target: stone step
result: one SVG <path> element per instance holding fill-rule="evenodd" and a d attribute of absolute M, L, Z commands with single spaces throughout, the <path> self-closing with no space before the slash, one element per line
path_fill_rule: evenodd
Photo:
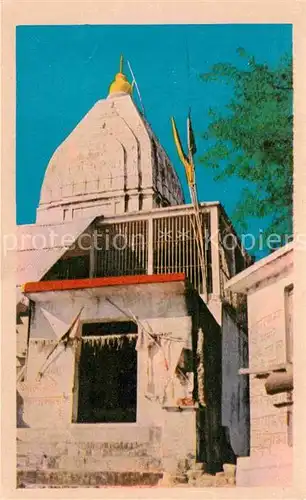
<path fill-rule="evenodd" d="M 54 487 L 62 488 L 85 487 L 120 486 L 156 486 L 162 477 L 162 472 L 148 472 L 138 471 L 130 472 L 108 471 L 84 471 L 74 470 L 66 471 L 50 470 L 46 471 L 40 470 L 19 470 L 17 473 L 17 488 L 42 487 Z"/>
<path fill-rule="evenodd" d="M 17 440 L 17 468 L 21 470 L 33 470 L 38 469 L 63 471 L 68 470 L 119 472 L 159 472 L 161 468 L 161 432 L 160 428 L 122 425 L 102 426 L 76 426 L 72 425 L 65 429 L 18 429 Z"/>
<path fill-rule="evenodd" d="M 111 457 L 82 457 L 70 455 L 61 456 L 63 455 L 45 457 L 41 455 L 36 455 L 30 454 L 28 455 L 21 455 L 17 457 L 17 468 L 21 469 L 68 470 L 75 469 L 84 471 L 87 470 L 101 471 L 99 470 L 124 472 L 145 471 L 158 471 L 162 469 L 162 462 L 160 457 L 123 457 L 119 456 Z"/>
<path fill-rule="evenodd" d="M 101 470 L 149 470 L 160 468 L 161 460 L 161 446 L 145 445 L 137 445 L 125 447 L 115 446 L 104 446 L 100 443 L 83 443 L 80 447 L 67 443 L 62 443 L 58 446 L 47 443 L 28 443 L 18 442 L 17 451 L 17 468 L 42 468 L 40 467 L 55 469 L 75 468 Z"/>

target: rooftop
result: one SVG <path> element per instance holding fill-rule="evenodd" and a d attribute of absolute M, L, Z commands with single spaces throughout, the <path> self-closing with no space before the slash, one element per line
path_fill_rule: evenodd
<path fill-rule="evenodd" d="M 292 266 L 293 264 L 293 241 L 275 251 L 270 255 L 260 260 L 232 278 L 227 282 L 224 288 L 235 293 L 246 293 L 251 289 L 257 286 L 261 282 L 279 274 L 284 270 Z"/>

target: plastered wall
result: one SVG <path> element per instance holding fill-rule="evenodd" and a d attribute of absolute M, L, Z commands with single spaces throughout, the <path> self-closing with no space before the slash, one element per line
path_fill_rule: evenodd
<path fill-rule="evenodd" d="M 249 363 L 250 369 L 268 368 L 286 362 L 286 339 L 285 316 L 285 288 L 292 283 L 292 274 L 287 274 L 262 284 L 248 296 L 249 334 Z M 288 444 L 287 407 L 274 407 L 274 398 L 267 394 L 265 388 L 265 379 L 250 375 L 251 433 L 251 454 L 257 454 L 261 455 L 270 453 L 280 446 Z"/>

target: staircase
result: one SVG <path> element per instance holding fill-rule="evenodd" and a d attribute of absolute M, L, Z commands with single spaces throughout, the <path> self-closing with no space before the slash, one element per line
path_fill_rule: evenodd
<path fill-rule="evenodd" d="M 73 424 L 67 429 L 58 430 L 44 429 L 20 428 L 17 433 L 17 486 L 26 488 L 33 487 L 86 487 L 115 486 L 156 486 L 162 475 L 161 444 L 161 429 L 157 427 L 146 427 L 133 424 Z"/>

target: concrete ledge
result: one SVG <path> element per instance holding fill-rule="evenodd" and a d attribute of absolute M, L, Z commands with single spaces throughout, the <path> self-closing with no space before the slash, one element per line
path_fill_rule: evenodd
<path fill-rule="evenodd" d="M 17 438 L 22 441 L 28 441 L 58 442 L 66 440 L 89 441 L 110 443 L 111 442 L 124 442 L 128 443 L 135 442 L 143 442 L 160 441 L 162 431 L 161 427 L 142 426 L 136 423 L 126 424 L 72 424 L 62 429 L 38 428 L 17 428 Z"/>

